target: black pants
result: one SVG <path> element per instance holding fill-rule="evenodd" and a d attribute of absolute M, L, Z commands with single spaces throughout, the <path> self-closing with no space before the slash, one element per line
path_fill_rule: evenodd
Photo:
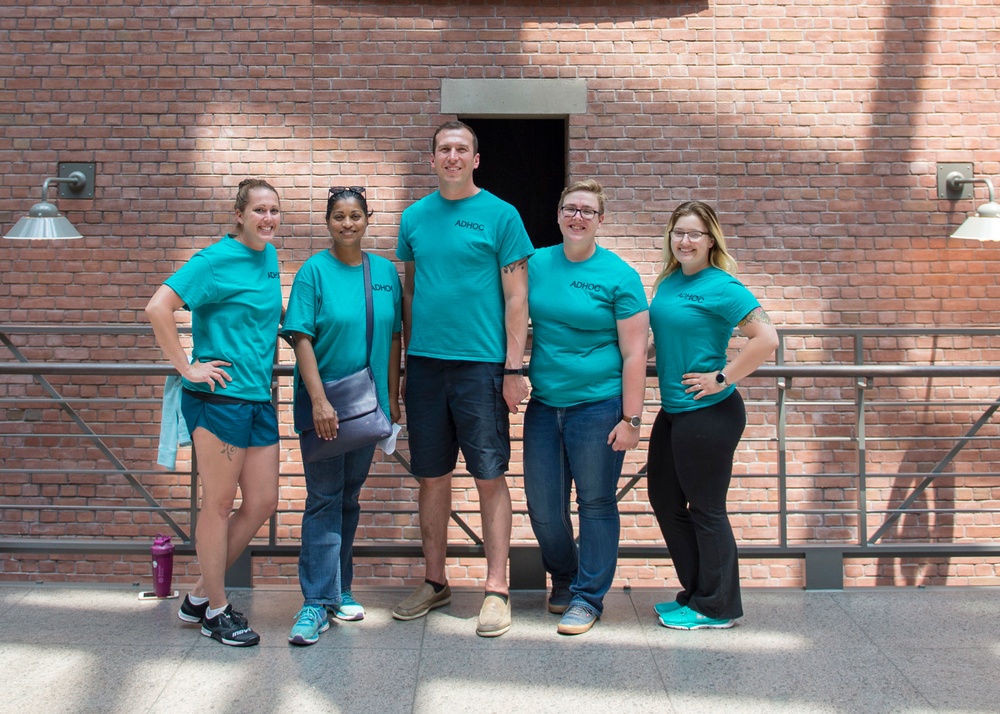
<path fill-rule="evenodd" d="M 726 509 L 727 494 L 732 474 L 733 456 L 747 422 L 742 397 L 735 391 L 720 403 L 690 412 L 670 414 L 660 410 L 653 425 L 649 444 L 647 481 L 649 498 L 683 588 L 676 600 L 709 618 L 734 619 L 743 615 L 740 591 L 737 547 Z"/>

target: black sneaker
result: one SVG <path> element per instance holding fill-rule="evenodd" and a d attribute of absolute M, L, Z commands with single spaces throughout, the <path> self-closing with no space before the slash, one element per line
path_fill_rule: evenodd
<path fill-rule="evenodd" d="M 178 616 L 182 621 L 190 623 L 201 623 L 209 606 L 208 601 L 200 605 L 193 604 L 190 600 L 190 595 L 186 595 L 179 609 Z"/>
<path fill-rule="evenodd" d="M 564 585 L 553 585 L 550 595 L 547 602 L 547 608 L 550 613 L 557 614 L 564 614 L 572 602 L 573 595 L 568 584 Z"/>
<path fill-rule="evenodd" d="M 227 605 L 226 609 L 216 617 L 204 619 L 201 629 L 202 635 L 212 638 L 226 645 L 233 646 L 248 646 L 257 645 L 261 638 L 250 628 L 246 619 L 243 615 L 233 610 L 231 605 Z"/>

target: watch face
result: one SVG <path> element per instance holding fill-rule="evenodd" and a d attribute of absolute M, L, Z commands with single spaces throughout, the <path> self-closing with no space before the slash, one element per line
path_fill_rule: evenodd
<path fill-rule="evenodd" d="M 715 378 L 716 382 L 720 384 L 724 384 L 726 380 L 725 376 L 722 372 L 718 372 Z"/>
<path fill-rule="evenodd" d="M 626 417 L 626 421 L 633 427 L 637 427 L 641 426 L 641 417 L 636 416 L 630 418 Z"/>

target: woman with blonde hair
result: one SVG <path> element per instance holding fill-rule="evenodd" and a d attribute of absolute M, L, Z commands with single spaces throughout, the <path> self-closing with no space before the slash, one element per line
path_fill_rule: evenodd
<path fill-rule="evenodd" d="M 650 315 L 662 407 L 653 424 L 649 445 L 647 476 L 649 498 L 683 588 L 674 601 L 654 606 L 662 626 L 677 629 L 729 628 L 742 615 L 737 548 L 725 506 L 734 456 L 746 423 L 744 404 L 734 385 L 757 369 L 777 349 L 777 332 L 755 297 L 734 276 L 736 263 L 727 252 L 724 236 L 714 209 L 698 200 L 680 204 L 670 217 L 664 239 L 663 268 L 655 283 Z M 735 326 L 749 339 L 728 364 L 728 346 Z"/>

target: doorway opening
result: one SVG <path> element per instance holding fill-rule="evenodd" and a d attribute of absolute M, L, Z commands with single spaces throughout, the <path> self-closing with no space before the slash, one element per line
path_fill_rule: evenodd
<path fill-rule="evenodd" d="M 475 174 L 476 185 L 487 190 L 516 207 L 535 248 L 560 244 L 562 240 L 556 219 L 559 197 L 565 185 L 567 161 L 566 119 L 562 118 L 548 119 L 496 119 L 460 117 L 461 121 L 473 128 L 479 141 L 480 165 Z"/>

